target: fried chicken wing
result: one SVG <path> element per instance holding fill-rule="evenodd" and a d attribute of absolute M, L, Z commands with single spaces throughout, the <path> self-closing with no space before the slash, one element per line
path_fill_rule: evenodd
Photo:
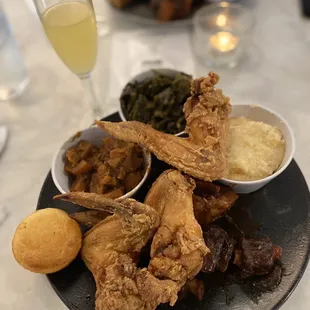
<path fill-rule="evenodd" d="M 219 76 L 211 71 L 208 76 L 209 77 L 196 79 L 192 81 L 191 90 L 191 96 L 189 97 L 184 105 L 183 109 L 186 120 L 186 128 L 185 130 L 189 135 L 190 140 L 195 142 L 196 144 L 211 148 L 212 152 L 216 155 L 225 160 L 226 154 L 227 131 L 228 127 L 228 117 L 231 111 L 230 98 L 223 95 L 222 90 L 214 87 L 219 82 Z"/>
<path fill-rule="evenodd" d="M 226 139 L 227 121 L 231 108 L 228 97 L 224 97 L 221 90 L 215 90 L 214 85 L 218 83 L 219 77 L 214 73 L 209 73 L 208 77 L 195 80 L 192 83 L 192 94 L 184 106 L 184 111 L 187 124 L 186 131 L 190 134 L 188 138 L 178 137 L 160 132 L 145 124 L 136 121 L 116 123 L 101 121 L 96 121 L 97 125 L 112 135 L 121 140 L 134 142 L 142 145 L 147 148 L 161 160 L 186 173 L 199 179 L 208 181 L 217 179 L 224 176 L 226 168 Z"/>
<path fill-rule="evenodd" d="M 92 273 L 95 279 L 97 288 L 96 297 L 96 310 L 101 310 L 105 309 L 114 310 L 152 310 L 156 308 L 158 304 L 167 302 L 174 303 L 177 299 L 178 286 L 175 282 L 168 280 L 160 280 L 156 278 L 145 269 L 139 269 L 136 265 L 137 259 L 142 248 L 153 236 L 160 223 L 160 219 L 158 213 L 153 208 L 138 202 L 133 199 L 124 199 L 120 201 L 114 201 L 93 193 L 72 192 L 65 194 L 56 196 L 53 198 L 69 201 L 83 206 L 87 208 L 102 211 L 107 211 L 115 214 L 104 219 L 87 232 L 84 239 L 81 254 L 85 263 Z"/>
<path fill-rule="evenodd" d="M 82 224 L 90 228 L 97 224 L 107 217 L 111 215 L 110 213 L 103 211 L 92 210 L 88 211 L 82 212 L 77 212 L 70 215 L 71 219 L 72 218 L 81 224 Z"/>
<path fill-rule="evenodd" d="M 205 244 L 201 228 L 194 216 L 192 196 L 195 186 L 194 180 L 189 177 L 182 175 L 178 170 L 167 170 L 156 180 L 149 192 L 144 203 L 154 208 L 159 213 L 161 220 L 160 225 L 153 239 L 151 247 L 151 259 L 148 267 L 148 271 L 158 278 L 173 280 L 179 285 L 180 290 L 187 280 L 192 280 L 200 270 L 203 263 L 203 258 L 209 251 Z"/>

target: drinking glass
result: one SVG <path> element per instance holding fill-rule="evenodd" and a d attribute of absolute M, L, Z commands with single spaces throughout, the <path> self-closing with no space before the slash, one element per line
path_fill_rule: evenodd
<path fill-rule="evenodd" d="M 7 18 L 3 10 L 0 1 L 0 101 L 5 100 L 9 100 L 16 97 L 21 94 L 29 83 L 29 79 L 28 77 L 26 68 L 23 62 L 21 54 L 11 30 L 11 28 Z M 0 143 L 1 146 L 1 140 Z"/>
<path fill-rule="evenodd" d="M 102 117 L 101 106 L 95 94 L 91 77 L 91 72 L 95 66 L 97 54 L 97 35 L 96 20 L 92 0 L 34 0 L 35 6 L 46 34 L 50 42 L 58 55 L 70 70 L 80 78 L 87 93 L 91 105 L 94 118 L 98 118 Z"/>

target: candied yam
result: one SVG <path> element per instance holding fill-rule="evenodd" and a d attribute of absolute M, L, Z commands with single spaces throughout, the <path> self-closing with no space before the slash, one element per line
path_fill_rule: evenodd
<path fill-rule="evenodd" d="M 110 150 L 105 148 L 104 146 L 101 146 L 99 150 L 98 157 L 101 162 L 104 162 L 109 159 L 110 154 Z"/>
<path fill-rule="evenodd" d="M 88 183 L 87 176 L 83 175 L 78 175 L 73 182 L 71 187 L 70 190 L 71 191 L 79 191 L 86 192 L 88 189 Z"/>
<path fill-rule="evenodd" d="M 66 157 L 69 163 L 70 163 L 74 166 L 76 166 L 80 161 L 80 157 L 77 151 L 77 148 L 75 147 L 73 147 L 69 149 L 66 152 Z"/>
<path fill-rule="evenodd" d="M 115 187 L 117 184 L 118 183 L 116 178 L 108 175 L 106 176 L 104 176 L 101 181 L 101 185 L 102 184 L 105 186 Z"/>
<path fill-rule="evenodd" d="M 124 168 L 127 172 L 131 172 L 135 171 L 139 169 L 143 166 L 144 160 L 143 158 L 137 157 L 136 157 L 132 155 L 132 156 L 126 158 L 126 159 L 123 164 Z"/>
<path fill-rule="evenodd" d="M 102 164 L 101 164 L 98 169 L 97 172 L 99 177 L 100 176 L 101 178 L 105 176 L 110 175 L 111 172 L 109 171 L 111 170 L 109 165 L 106 163 Z"/>
<path fill-rule="evenodd" d="M 113 171 L 114 176 L 118 179 L 121 180 L 123 180 L 125 177 L 127 173 L 125 169 L 123 169 L 125 168 L 121 166 L 119 167 Z"/>
<path fill-rule="evenodd" d="M 103 143 L 102 148 L 103 146 L 106 150 L 110 151 L 116 147 L 117 147 L 116 143 L 116 139 L 111 136 L 110 136 L 108 137 L 107 137 L 103 139 Z"/>
<path fill-rule="evenodd" d="M 115 158 L 111 158 L 106 162 L 113 168 L 117 168 L 122 162 L 123 161 L 122 158 L 118 157 L 113 157 Z"/>
<path fill-rule="evenodd" d="M 133 150 L 135 154 L 135 156 L 139 157 L 143 157 L 143 150 L 140 145 L 136 144 L 134 144 L 133 149 Z"/>
<path fill-rule="evenodd" d="M 68 162 L 65 166 L 64 168 L 65 172 L 70 173 L 68 174 L 73 174 L 73 168 L 72 164 Z"/>
<path fill-rule="evenodd" d="M 118 198 L 124 195 L 125 194 L 124 189 L 120 188 L 116 188 L 102 195 L 106 198 L 108 198 L 113 199 Z"/>
<path fill-rule="evenodd" d="M 92 154 L 93 145 L 87 141 L 81 140 L 78 146 L 78 152 L 81 158 L 84 159 L 85 159 Z"/>
<path fill-rule="evenodd" d="M 98 169 L 103 163 L 100 159 L 100 157 L 99 150 L 97 149 L 93 149 L 92 154 L 87 160 L 87 161 L 93 165 L 94 169 Z"/>
<path fill-rule="evenodd" d="M 109 161 L 107 161 L 109 165 L 113 168 L 115 168 L 119 166 L 130 154 L 126 148 L 116 148 L 112 150 L 111 149 Z"/>
<path fill-rule="evenodd" d="M 104 191 L 104 186 L 101 184 L 100 179 L 101 179 L 98 173 L 94 173 L 91 178 L 91 181 L 89 187 L 89 191 L 92 193 L 102 194 Z"/>
<path fill-rule="evenodd" d="M 130 191 L 138 185 L 141 180 L 143 176 L 141 172 L 142 171 L 136 171 L 138 172 L 133 172 L 126 175 L 122 183 L 123 183 L 124 186 L 127 193 L 128 192 Z"/>
<path fill-rule="evenodd" d="M 108 158 L 110 156 L 110 152 L 115 149 L 123 147 L 123 146 L 125 142 L 123 142 L 114 138 L 115 137 L 108 137 L 103 139 L 103 144 L 100 149 L 101 150 L 101 154 L 105 156 L 104 157 Z"/>
<path fill-rule="evenodd" d="M 91 164 L 84 160 L 82 160 L 79 164 L 72 169 L 72 174 L 77 175 L 84 174 L 90 172 L 93 168 L 93 166 Z"/>

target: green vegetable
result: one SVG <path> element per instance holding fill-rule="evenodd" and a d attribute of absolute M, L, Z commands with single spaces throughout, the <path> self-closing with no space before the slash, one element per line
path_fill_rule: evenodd
<path fill-rule="evenodd" d="M 127 84 L 123 91 L 120 99 L 121 103 L 121 107 L 127 120 L 136 120 L 141 122 L 150 124 L 156 129 L 168 133 L 175 134 L 184 130 L 185 126 L 185 119 L 183 113 L 183 106 L 190 94 L 190 88 L 191 76 L 181 73 L 176 74 L 174 78 L 162 74 L 154 70 L 154 75 L 152 78 L 148 78 L 141 82 L 137 82 Z"/>

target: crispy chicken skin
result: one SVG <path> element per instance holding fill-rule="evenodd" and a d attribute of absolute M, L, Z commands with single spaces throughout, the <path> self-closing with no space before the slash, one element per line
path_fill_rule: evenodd
<path fill-rule="evenodd" d="M 177 170 L 168 170 L 163 173 L 160 176 L 153 184 L 145 200 L 145 204 L 154 208 L 160 216 L 161 220 L 160 225 L 153 239 L 151 247 L 151 259 L 148 267 L 148 271 L 160 279 L 167 279 L 175 281 L 181 289 L 187 280 L 193 279 L 200 270 L 203 263 L 203 258 L 209 251 L 205 244 L 201 228 L 194 216 L 192 195 L 195 187 L 195 182 L 190 177 L 184 176 Z"/>
<path fill-rule="evenodd" d="M 211 71 L 208 76 L 209 77 L 196 79 L 192 81 L 191 90 L 191 95 L 187 100 L 183 108 L 184 113 L 186 120 L 186 127 L 185 131 L 189 134 L 190 140 L 194 141 L 197 144 L 212 148 L 214 152 L 226 156 L 226 145 L 227 139 L 228 117 L 231 111 L 230 101 L 229 97 L 224 96 L 221 89 L 215 89 L 215 85 L 219 82 L 219 76 Z"/>
<path fill-rule="evenodd" d="M 77 222 L 86 226 L 90 228 L 94 226 L 100 222 L 108 216 L 112 215 L 111 214 L 107 212 L 103 211 L 91 210 L 89 211 L 82 212 L 78 212 L 71 214 L 70 213 L 70 217 L 77 221 Z"/>
<path fill-rule="evenodd" d="M 124 199 L 118 202 L 105 198 L 101 195 L 92 193 L 72 192 L 66 194 L 55 196 L 54 199 L 60 199 L 76 203 L 87 208 L 102 211 L 107 211 L 114 214 L 101 221 L 86 233 L 83 243 L 81 254 L 85 263 L 92 273 L 95 279 L 97 288 L 96 297 L 96 310 L 110 309 L 111 310 L 151 310 L 156 308 L 158 304 L 169 302 L 172 304 L 177 301 L 178 285 L 174 282 L 170 280 L 160 280 L 156 278 L 145 269 L 137 269 L 136 262 L 142 248 L 153 236 L 160 223 L 160 219 L 158 214 L 153 208 L 138 202 L 133 199 Z"/>
<path fill-rule="evenodd" d="M 115 123 L 100 121 L 96 121 L 97 125 L 110 134 L 119 139 L 140 144 L 147 148 L 161 160 L 186 173 L 196 178 L 208 181 L 218 179 L 224 176 L 226 169 L 226 158 L 227 122 L 231 107 L 229 102 L 229 98 L 224 96 L 221 90 L 215 90 L 215 86 L 219 80 L 219 76 L 211 72 L 207 77 L 198 79 L 192 82 L 192 95 L 188 99 L 184 107 L 184 111 L 187 124 L 186 131 L 189 135 L 189 138 L 182 138 L 160 132 L 145 124 L 136 121 Z"/>

